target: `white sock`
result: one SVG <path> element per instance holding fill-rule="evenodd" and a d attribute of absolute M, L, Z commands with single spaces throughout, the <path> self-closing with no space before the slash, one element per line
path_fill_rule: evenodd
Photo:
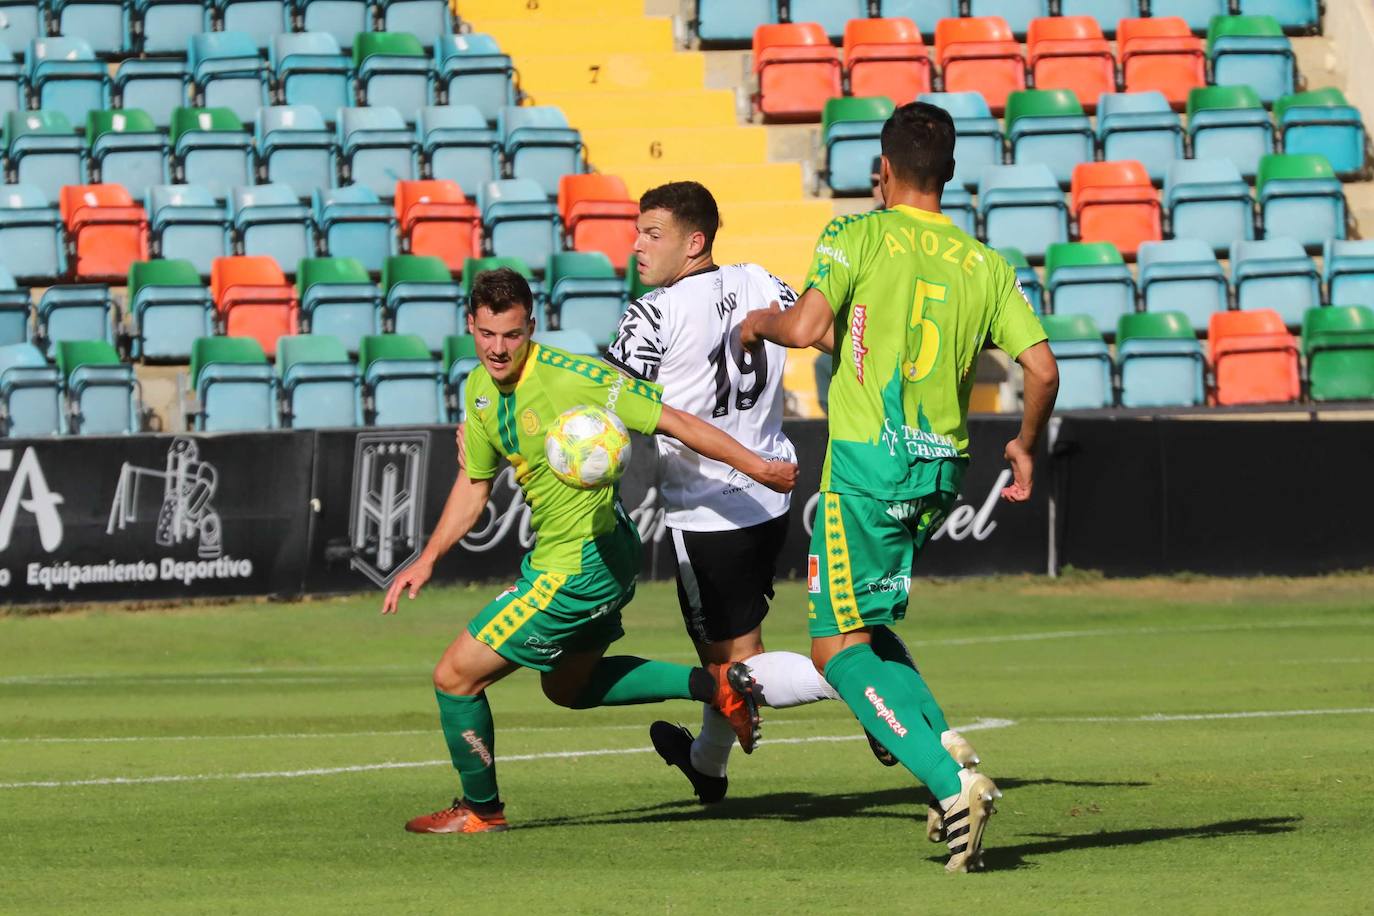
<path fill-rule="evenodd" d="M 772 651 L 759 654 L 744 661 L 755 678 L 757 692 L 762 704 L 772 708 L 786 708 L 828 699 L 838 699 L 838 694 L 817 670 L 809 658 L 794 652 Z"/>
<path fill-rule="evenodd" d="M 940 799 L 938 803 L 943 811 L 948 812 L 951 808 L 958 800 L 960 798 L 960 794 L 956 794 L 943 799 Z"/>
<path fill-rule="evenodd" d="M 955 742 L 961 740 L 962 736 L 954 729 L 948 729 L 941 734 L 940 739 L 942 745 L 947 749 Z"/>
<path fill-rule="evenodd" d="M 691 765 L 699 772 L 708 776 L 725 777 L 730 753 L 737 739 L 735 732 L 728 719 L 710 706 L 703 706 L 702 728 L 692 743 L 690 754 Z"/>

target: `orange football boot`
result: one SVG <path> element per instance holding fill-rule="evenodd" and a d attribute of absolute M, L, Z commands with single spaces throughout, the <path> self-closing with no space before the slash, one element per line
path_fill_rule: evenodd
<path fill-rule="evenodd" d="M 406 823 L 405 828 L 408 832 L 443 834 L 458 833 L 467 834 L 485 832 L 497 832 L 509 829 L 509 825 L 503 813 L 481 814 L 467 807 L 462 799 L 455 799 L 449 808 L 414 818 Z"/>
<path fill-rule="evenodd" d="M 742 750 L 747 754 L 752 753 L 760 737 L 760 718 L 754 680 L 748 666 L 739 661 L 728 665 L 708 665 L 707 670 L 716 680 L 717 690 L 711 706 L 728 719 L 736 734 Z"/>

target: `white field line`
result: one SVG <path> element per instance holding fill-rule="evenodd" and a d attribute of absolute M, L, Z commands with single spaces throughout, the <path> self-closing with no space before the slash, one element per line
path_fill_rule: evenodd
<path fill-rule="evenodd" d="M 1172 714 L 1155 713 L 1138 716 L 1122 717 L 1105 716 L 1101 717 L 1041 717 L 1029 718 L 1024 721 L 1067 723 L 1141 723 L 1230 720 L 1340 715 L 1353 715 L 1374 714 L 1374 707 L 1356 707 L 1351 708 L 1286 710 L 1278 711 L 1249 711 L 1218 713 Z"/>

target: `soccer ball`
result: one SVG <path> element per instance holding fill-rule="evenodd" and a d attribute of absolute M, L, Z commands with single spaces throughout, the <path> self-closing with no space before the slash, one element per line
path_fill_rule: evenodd
<path fill-rule="evenodd" d="M 594 489 L 610 485 L 619 479 L 629 460 L 631 444 L 628 432 L 621 420 L 610 410 L 594 406 L 579 406 L 564 412 L 548 428 L 545 444 L 546 457 L 550 468 L 559 480 L 577 489 Z"/>

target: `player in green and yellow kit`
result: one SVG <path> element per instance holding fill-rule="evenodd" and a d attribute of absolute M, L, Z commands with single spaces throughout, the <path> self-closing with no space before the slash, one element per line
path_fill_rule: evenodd
<path fill-rule="evenodd" d="M 724 462 L 771 489 L 788 492 L 796 482 L 796 464 L 765 461 L 715 427 L 662 404 L 659 385 L 627 378 L 607 364 L 533 343 L 532 291 L 519 273 L 504 269 L 479 273 L 473 285 L 468 322 L 481 364 L 469 377 L 466 390 L 465 459 L 431 539 L 417 560 L 399 573 L 387 593 L 382 613 L 395 613 L 402 592 L 413 598 L 431 575 L 435 560 L 467 534 L 486 508 L 492 480 L 502 459 L 509 461 L 531 510 L 537 544 L 524 560 L 518 582 L 484 608 L 444 653 L 433 674 L 442 728 L 464 795 L 448 808 L 413 819 L 405 826 L 414 833 L 470 833 L 507 829 L 496 780 L 494 728 L 485 689 L 522 666 L 540 671 L 544 693 L 558 705 L 579 709 L 681 698 L 709 703 L 730 720 L 746 753 L 757 738 L 758 714 L 748 667 L 734 664 L 697 668 L 627 656 L 603 657 L 607 647 L 622 636 L 620 611 L 632 598 L 641 561 L 639 534 L 620 505 L 616 486 L 580 491 L 557 480 L 545 460 L 544 441 L 549 424 L 569 408 L 592 404 L 613 410 L 629 429 L 672 436 L 703 455 Z"/>
<path fill-rule="evenodd" d="M 953 225 L 938 209 L 942 187 L 954 174 L 954 126 L 946 111 L 916 102 L 899 108 L 883 127 L 880 179 L 887 209 L 836 219 L 822 232 L 805 292 L 791 310 L 751 313 L 741 333 L 746 347 L 761 337 L 789 347 L 811 347 L 833 331 L 833 371 L 829 397 L 830 434 L 809 558 L 810 623 L 814 661 L 867 730 L 930 789 L 938 804 L 932 832 L 949 840 L 948 871 L 964 871 L 979 864 L 982 831 L 998 793 L 990 779 L 956 763 L 944 715 L 909 658 L 895 650 L 886 628 L 906 613 L 912 561 L 941 523 L 956 499 L 968 460 L 967 414 L 977 356 L 988 338 L 1025 369 L 1025 411 L 1019 436 L 1005 447 L 1014 481 L 1002 494 L 1013 503 L 1030 497 L 1033 448 L 1051 412 L 1059 379 L 1045 335 L 1006 260 Z"/>

